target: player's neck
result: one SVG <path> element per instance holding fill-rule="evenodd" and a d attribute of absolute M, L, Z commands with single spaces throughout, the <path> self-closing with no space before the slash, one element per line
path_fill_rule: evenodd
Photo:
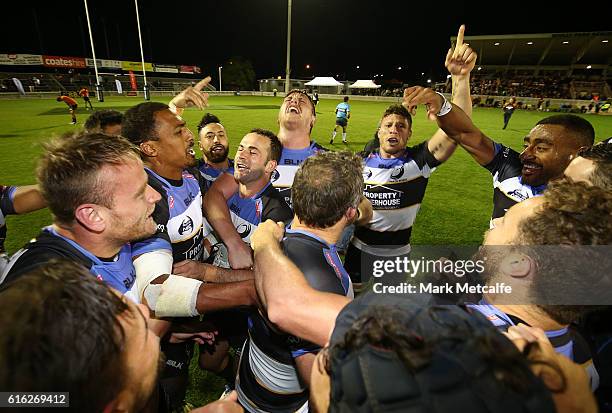
<path fill-rule="evenodd" d="M 322 239 L 330 245 L 335 245 L 338 241 L 341 235 L 345 225 L 343 218 L 338 222 L 332 226 L 324 229 L 317 228 L 313 228 L 303 223 L 295 216 L 291 224 L 291 230 L 299 230 L 306 231 Z"/>
<path fill-rule="evenodd" d="M 146 166 L 158 175 L 164 178 L 178 181 L 182 179 L 182 175 L 183 169 L 178 169 L 172 166 L 162 164 L 154 161 L 147 161 Z"/>
<path fill-rule="evenodd" d="M 295 150 L 304 149 L 310 146 L 310 133 L 308 130 L 300 129 L 301 128 L 289 130 L 281 126 L 278 135 L 278 137 L 283 147 L 287 149 L 293 149 Z"/>
<path fill-rule="evenodd" d="M 267 186 L 270 181 L 270 177 L 271 176 L 267 175 L 255 181 L 245 184 L 239 183 L 239 193 L 242 198 L 249 198 L 254 196 L 263 190 Z"/>
<path fill-rule="evenodd" d="M 224 170 L 229 168 L 229 159 L 226 157 L 223 161 L 217 162 L 213 162 L 209 161 L 206 157 L 203 157 L 204 162 L 215 169 L 220 170 Z"/>
<path fill-rule="evenodd" d="M 124 244 L 118 244 L 117 242 L 113 242 L 97 234 L 93 233 L 86 228 L 77 223 L 70 228 L 66 227 L 62 227 L 57 224 L 52 225 L 58 234 L 73 241 L 83 248 L 95 256 L 101 258 L 111 258 L 118 254 Z"/>
<path fill-rule="evenodd" d="M 390 153 L 385 152 L 381 149 L 379 149 L 379 153 L 382 159 L 394 159 L 399 158 L 403 156 L 406 150 L 404 149 L 397 152 L 393 154 L 388 154 Z"/>
<path fill-rule="evenodd" d="M 552 319 L 540 308 L 534 305 L 511 305 L 497 304 L 496 307 L 505 313 L 519 318 L 531 326 L 540 328 L 544 330 L 558 330 L 567 326 L 557 322 Z"/>

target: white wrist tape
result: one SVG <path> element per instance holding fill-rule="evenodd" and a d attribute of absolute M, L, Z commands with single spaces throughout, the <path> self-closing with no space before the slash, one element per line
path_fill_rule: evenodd
<path fill-rule="evenodd" d="M 139 299 L 144 298 L 157 317 L 186 316 L 193 316 L 198 315 L 196 307 L 198 293 L 201 281 L 171 274 L 173 259 L 169 250 L 158 250 L 143 254 L 133 261 L 136 272 Z M 163 284 L 151 284 L 152 281 L 163 275 L 169 275 Z"/>
<path fill-rule="evenodd" d="M 199 315 L 196 307 L 199 288 L 203 283 L 198 280 L 170 274 L 166 280 L 161 284 L 151 284 L 144 290 L 144 296 L 149 306 L 155 313 L 155 317 L 190 317 Z"/>
<path fill-rule="evenodd" d="M 439 95 L 443 98 L 443 103 L 439 111 L 436 115 L 437 116 L 443 116 L 447 114 L 452 110 L 452 106 L 444 96 L 442 93 L 436 92 Z"/>

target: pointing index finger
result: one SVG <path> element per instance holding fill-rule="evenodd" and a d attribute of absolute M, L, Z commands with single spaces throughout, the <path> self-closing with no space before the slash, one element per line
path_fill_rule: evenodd
<path fill-rule="evenodd" d="M 195 85 L 194 88 L 195 90 L 200 91 L 210 83 L 212 77 L 208 76 L 202 80 Z"/>

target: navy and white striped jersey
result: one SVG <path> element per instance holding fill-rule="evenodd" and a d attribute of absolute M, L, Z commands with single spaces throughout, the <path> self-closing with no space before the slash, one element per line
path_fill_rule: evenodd
<path fill-rule="evenodd" d="M 46 263 L 54 258 L 67 259 L 82 264 L 93 276 L 107 284 L 137 303 L 139 299 L 137 290 L 135 269 L 132 263 L 132 249 L 131 244 L 125 244 L 116 256 L 108 260 L 97 257 L 75 242 L 57 233 L 53 226 L 45 227 L 38 236 L 13 255 L 8 265 L 0 276 L 0 283 L 8 283 Z"/>
<path fill-rule="evenodd" d="M 294 216 L 291 209 L 285 201 L 285 198 L 268 183 L 260 192 L 249 198 L 242 198 L 238 191 L 227 200 L 228 208 L 230 212 L 230 216 L 236 230 L 244 242 L 250 244 L 250 237 L 260 223 L 270 219 L 276 222 L 284 222 L 288 224 Z"/>
<path fill-rule="evenodd" d="M 249 337 L 242 352 L 236 388 L 240 404 L 249 412 L 308 412 L 308 390 L 299 377 L 294 359 L 306 354 L 318 352 L 321 347 L 279 330 L 269 322 L 265 316 L 257 312 L 249 318 Z M 288 229 L 282 243 L 284 252 L 304 274 L 310 285 L 317 290 L 338 294 L 353 298 L 353 288 L 349 277 L 343 267 L 334 245 L 329 245 L 323 240 L 308 232 Z"/>
<path fill-rule="evenodd" d="M 174 262 L 179 262 L 185 260 L 200 260 L 203 254 L 204 227 L 203 208 L 202 203 L 205 190 L 205 183 L 199 172 L 194 169 L 187 169 L 183 171 L 181 180 L 176 181 L 164 178 L 149 169 L 145 168 L 149 178 L 149 185 L 161 194 L 161 199 L 157 202 L 153 216 L 157 226 L 157 233 L 152 237 L 134 244 L 134 256 L 140 255 L 152 251 L 164 249 L 172 252 Z"/>
<path fill-rule="evenodd" d="M 507 210 L 515 204 L 529 198 L 540 195 L 545 191 L 547 185 L 542 185 L 536 187 L 523 183 L 521 173 L 523 166 L 518 152 L 499 143 L 495 143 L 495 155 L 492 161 L 484 167 L 490 171 L 493 177 L 493 187 L 494 187 L 492 219 L 498 218 L 504 216 Z"/>
<path fill-rule="evenodd" d="M 364 196 L 371 202 L 373 209 L 373 218 L 367 226 L 357 227 L 352 242 L 356 247 L 365 252 L 369 252 L 368 247 L 384 246 L 409 247 L 411 231 L 425 193 L 430 175 L 440 163 L 428 150 L 427 141 L 418 145 L 407 148 L 401 157 L 388 159 L 381 157 L 378 150 L 363 154 L 364 160 Z"/>
<path fill-rule="evenodd" d="M 206 163 L 201 159 L 198 162 L 197 167 L 202 177 L 206 182 L 204 183 L 207 191 L 217 178 L 223 173 L 227 173 L 233 175 L 234 171 L 234 162 L 232 159 L 228 159 L 228 168 L 221 170 L 217 169 Z"/>

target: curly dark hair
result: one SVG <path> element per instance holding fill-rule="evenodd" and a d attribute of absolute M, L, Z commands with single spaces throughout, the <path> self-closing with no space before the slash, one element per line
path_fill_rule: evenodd
<path fill-rule="evenodd" d="M 136 317 L 134 313 L 123 300 L 106 285 L 96 279 L 82 265 L 66 260 L 53 260 L 1 287 L 0 292 L 0 323 L 4 332 L 0 336 L 0 358 L 3 364 L 0 370 L 0 387 L 5 391 L 17 392 L 54 391 L 70 392 L 70 411 L 81 412 L 101 412 L 118 394 L 125 384 L 125 332 L 117 317 L 121 316 Z"/>
<path fill-rule="evenodd" d="M 612 192 L 580 182 L 572 183 L 561 181 L 550 184 L 543 195 L 543 205 L 519 224 L 519 233 L 523 244 L 532 245 L 608 245 L 612 243 Z"/>
<path fill-rule="evenodd" d="M 533 375 L 528 359 L 487 320 L 479 314 L 471 314 L 455 306 L 430 305 L 424 306 L 411 305 L 406 308 L 374 305 L 365 308 L 340 339 L 327 348 L 321 367 L 331 376 L 331 397 L 330 412 L 345 411 L 384 411 L 391 405 L 419 406 L 428 411 L 443 412 L 453 406 L 453 411 L 490 411 L 491 406 L 500 405 L 496 411 L 518 411 L 526 405 L 539 406 L 535 411 L 555 411 L 548 391 L 540 380 Z M 552 391 L 562 391 L 565 387 L 563 374 L 557 365 L 547 364 L 561 376 L 562 387 Z M 387 391 L 390 380 L 395 391 Z M 532 345 L 525 349 L 526 355 L 533 349 Z M 438 401 L 432 404 L 431 397 L 435 397 Z M 504 407 L 502 400 L 510 404 Z"/>
<path fill-rule="evenodd" d="M 118 125 L 122 124 L 123 118 L 123 114 L 115 110 L 98 110 L 88 117 L 84 125 L 85 129 L 90 132 L 99 132 L 103 131 L 105 127 L 112 125 Z"/>
<path fill-rule="evenodd" d="M 612 192 L 612 144 L 608 143 L 601 143 L 590 147 L 581 149 L 576 155 L 593 161 L 594 165 L 594 169 L 590 177 L 590 181 L 594 185 L 602 188 L 609 192 Z"/>

